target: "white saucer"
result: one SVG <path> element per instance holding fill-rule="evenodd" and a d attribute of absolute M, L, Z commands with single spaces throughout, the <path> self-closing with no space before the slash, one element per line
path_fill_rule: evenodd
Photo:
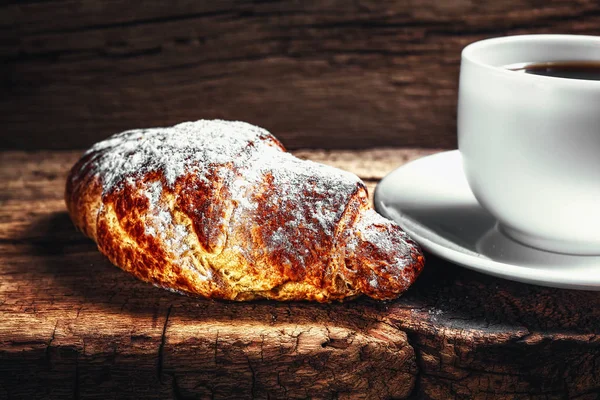
<path fill-rule="evenodd" d="M 374 194 L 376 210 L 397 223 L 428 251 L 455 263 L 480 272 L 516 281 L 554 287 L 589 290 L 600 290 L 600 256 L 582 256 L 553 253 L 532 248 L 513 241 L 498 230 L 496 219 L 481 207 L 473 195 L 464 176 L 460 153 L 456 150 L 431 155 L 407 164 L 390 173 L 378 184 Z"/>

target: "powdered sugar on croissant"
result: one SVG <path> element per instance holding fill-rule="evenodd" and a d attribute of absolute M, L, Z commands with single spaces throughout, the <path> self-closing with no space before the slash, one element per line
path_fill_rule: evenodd
<path fill-rule="evenodd" d="M 92 147 L 72 169 L 67 182 L 66 200 L 73 222 L 97 243 L 99 248 L 116 265 L 141 279 L 170 290 L 212 298 L 247 300 L 258 298 L 325 301 L 338 300 L 364 294 L 377 299 L 389 299 L 399 296 L 417 278 L 424 261 L 420 249 L 397 225 L 374 212 L 370 207 L 365 186 L 355 175 L 335 168 L 294 157 L 266 130 L 241 122 L 200 120 L 170 127 L 127 131 L 116 135 Z"/>

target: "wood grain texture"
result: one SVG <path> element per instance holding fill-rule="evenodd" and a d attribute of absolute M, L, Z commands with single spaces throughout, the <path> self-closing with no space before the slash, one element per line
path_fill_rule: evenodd
<path fill-rule="evenodd" d="M 538 0 L 489 2 L 429 0 L 291 1 L 147 1 L 142 3 L 123 0 L 105 1 L 52 0 L 41 2 L 14 2 L 0 7 L 0 115 L 4 131 L 0 141 L 0 148 L 41 149 L 83 148 L 111 134 L 127 129 L 167 125 L 203 118 L 241 119 L 273 131 L 290 148 L 353 148 L 387 146 L 455 147 L 455 117 L 460 51 L 466 44 L 484 38 L 509 34 L 540 33 L 600 34 L 600 3 L 590 0 Z"/>
<path fill-rule="evenodd" d="M 187 298 L 141 283 L 110 264 L 83 235 L 75 231 L 67 215 L 62 198 L 66 173 L 80 152 L 2 152 L 0 160 L 0 398 L 23 399 L 50 398 L 156 398 L 167 399 L 212 398 L 216 399 L 277 398 L 367 399 L 380 398 L 467 399 L 596 399 L 600 390 L 600 296 L 595 292 L 554 289 L 511 282 L 473 272 L 428 255 L 425 271 L 410 290 L 398 300 L 384 303 L 365 299 L 339 304 L 254 302 L 242 304 Z M 357 171 L 372 185 L 399 164 L 432 151 L 382 149 L 355 153 L 344 151 L 301 151 L 299 155 Z"/>

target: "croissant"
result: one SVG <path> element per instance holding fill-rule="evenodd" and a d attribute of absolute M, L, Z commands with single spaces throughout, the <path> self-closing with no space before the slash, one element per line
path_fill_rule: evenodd
<path fill-rule="evenodd" d="M 240 301 L 256 299 L 332 301 L 353 298 L 363 294 L 376 299 L 396 298 L 407 289 L 420 273 L 424 260 L 421 250 L 398 225 L 384 218 L 371 209 L 365 185 L 353 174 L 328 166 L 299 159 L 288 153 L 277 139 L 265 130 L 246 123 L 215 120 L 199 120 L 170 127 L 126 131 L 93 145 L 72 168 L 67 180 L 65 197 L 70 216 L 76 226 L 97 243 L 99 249 L 112 263 L 142 280 L 171 291 L 205 297 Z"/>

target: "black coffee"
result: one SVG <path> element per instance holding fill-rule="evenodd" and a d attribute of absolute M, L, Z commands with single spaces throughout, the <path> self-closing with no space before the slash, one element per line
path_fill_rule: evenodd
<path fill-rule="evenodd" d="M 549 62 L 525 64 L 515 68 L 512 66 L 507 66 L 507 68 L 513 71 L 522 72 L 530 74 L 573 79 L 594 80 L 600 80 L 600 61 L 558 61 L 554 62 Z"/>

